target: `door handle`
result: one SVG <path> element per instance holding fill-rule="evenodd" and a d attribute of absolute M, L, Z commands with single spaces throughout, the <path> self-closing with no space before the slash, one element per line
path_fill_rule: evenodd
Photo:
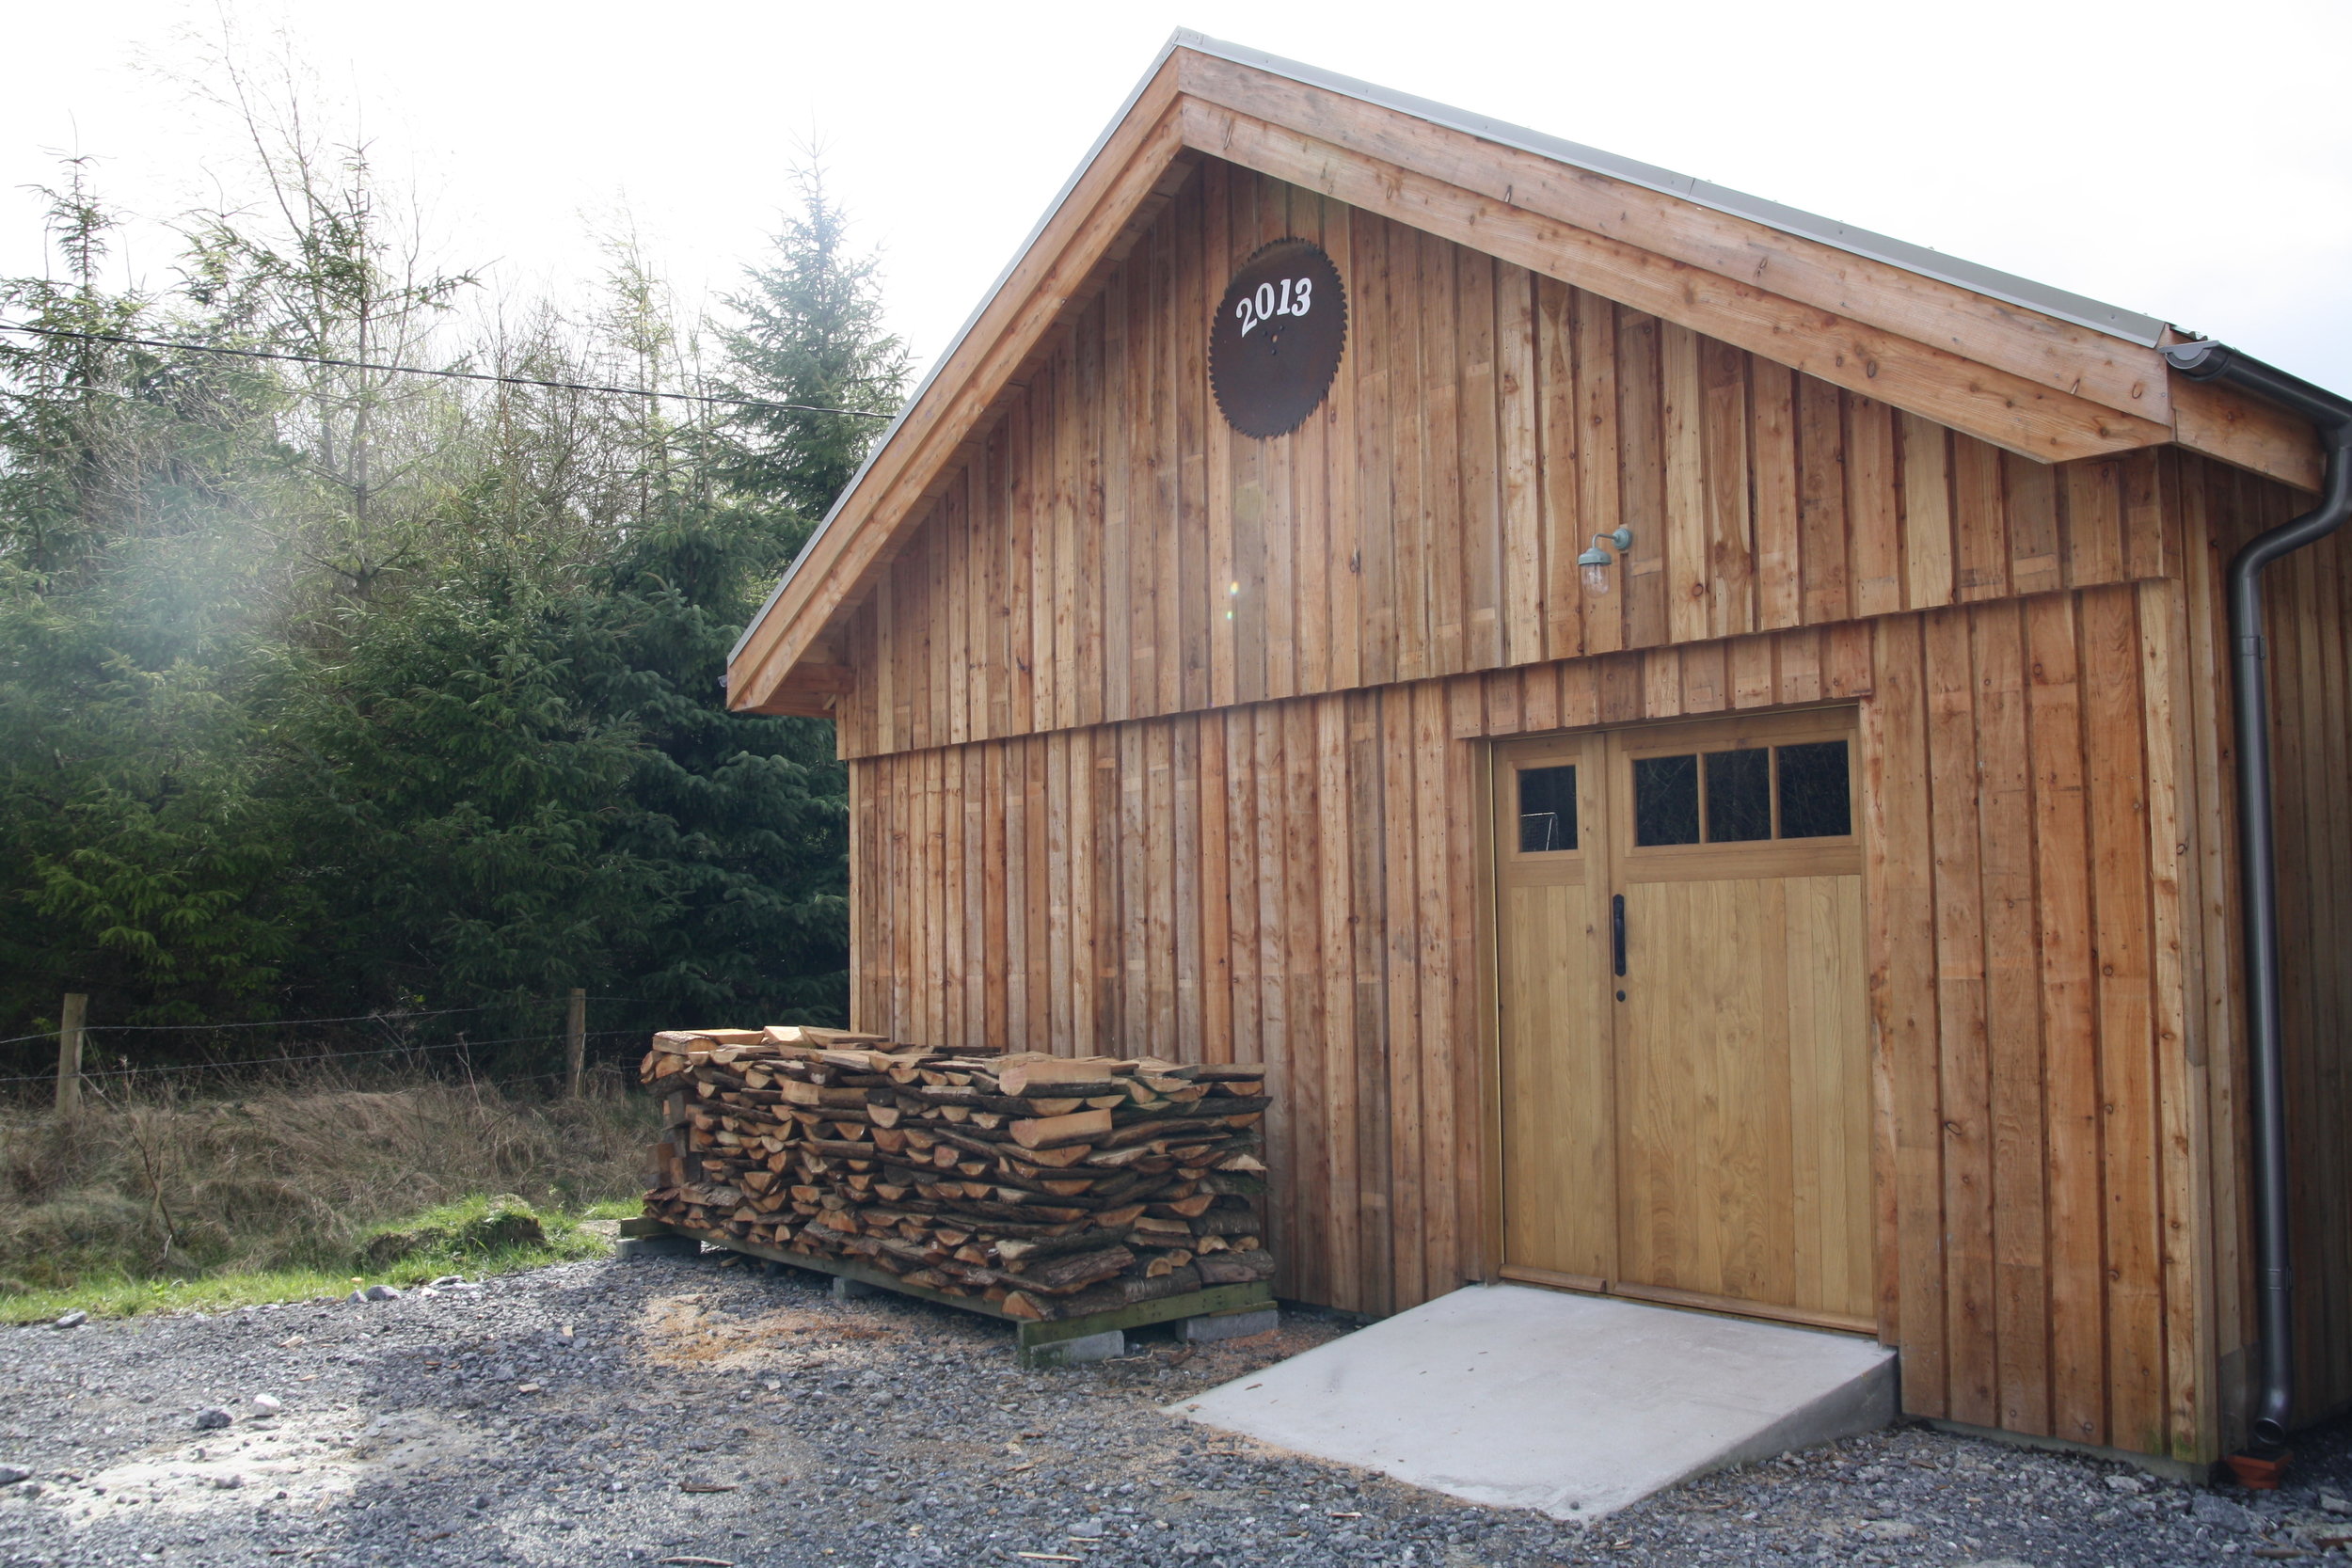
<path fill-rule="evenodd" d="M 1627 975 L 1627 935 L 1625 896 L 1621 894 L 1613 896 L 1613 908 L 1612 911 L 1613 973 L 1618 978 Z"/>

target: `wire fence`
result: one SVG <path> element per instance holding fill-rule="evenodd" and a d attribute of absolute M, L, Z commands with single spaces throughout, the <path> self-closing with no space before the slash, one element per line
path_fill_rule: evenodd
<path fill-rule="evenodd" d="M 371 1058 L 485 1049 L 521 1043 L 565 1043 L 570 1037 L 558 1034 L 508 1037 L 483 1040 L 458 1040 L 429 1045 L 405 1045 L 368 1051 L 348 1051 L 249 1058 L 233 1061 L 130 1066 L 112 1069 L 85 1069 L 78 1075 L 84 1079 L 127 1078 L 252 1068 L 264 1068 L 357 1058 Z M 0 1076 L 0 1085 L 55 1082 L 56 1073 Z M 588 1031 L 581 1037 L 585 1040 L 640 1035 L 640 1030 Z M 561 1076 L 553 1073 L 526 1076 Z"/>
<path fill-rule="evenodd" d="M 117 1050 L 109 1066 L 100 1053 L 110 1037 L 153 1040 L 171 1036 L 183 1042 L 246 1037 L 254 1031 L 407 1031 L 421 1023 L 449 1027 L 450 1022 L 488 1014 L 514 1015 L 575 1001 L 614 1006 L 675 1009 L 676 1002 L 598 993 L 554 999 L 523 998 L 463 1006 L 215 1023 L 87 1023 L 0 1038 L 0 1047 L 23 1052 L 78 1034 L 78 1043 L 62 1043 L 56 1067 L 0 1074 L 0 1101 L 31 1101 L 54 1085 L 63 1105 L 69 1082 L 75 1101 L 84 1087 L 104 1099 L 132 1094 L 144 1085 L 158 1089 L 191 1085 L 204 1075 L 218 1079 L 264 1078 L 295 1067 L 310 1072 L 338 1064 L 364 1072 L 381 1069 L 406 1069 L 459 1077 L 477 1085 L 582 1081 L 616 1067 L 596 1059 L 606 1042 L 645 1036 L 643 1027 L 547 1030 L 473 1037 L 459 1030 L 453 1038 L 403 1038 L 389 1044 L 354 1044 L 350 1049 L 299 1049 L 275 1054 L 243 1054 L 230 1058 L 135 1062 Z M 483 1069 L 513 1069 L 517 1048 L 553 1047 L 561 1053 L 543 1070 L 486 1078 Z M 84 1065 L 84 1051 L 98 1058 Z"/>

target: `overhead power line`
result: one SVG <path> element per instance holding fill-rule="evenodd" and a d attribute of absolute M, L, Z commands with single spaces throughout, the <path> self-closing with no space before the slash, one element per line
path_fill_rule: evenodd
<path fill-rule="evenodd" d="M 0 322 L 0 330 L 74 340 L 420 376 L 638 397 L 666 398 L 771 410 L 818 413 L 880 420 L 893 419 L 894 415 L 870 411 L 776 402 L 731 396 L 569 382 L 540 378 L 449 370 L 435 370 L 253 349 L 247 349 Z"/>

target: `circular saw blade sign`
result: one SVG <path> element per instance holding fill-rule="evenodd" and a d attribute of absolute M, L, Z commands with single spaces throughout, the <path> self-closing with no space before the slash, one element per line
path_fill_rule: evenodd
<path fill-rule="evenodd" d="M 1343 354 L 1347 308 L 1341 276 L 1327 253 L 1311 242 L 1295 238 L 1276 241 L 1254 253 L 1234 275 L 1211 328 L 1210 371 L 1217 404 L 1230 424 L 1247 436 L 1268 438 L 1293 431 L 1325 400 Z"/>

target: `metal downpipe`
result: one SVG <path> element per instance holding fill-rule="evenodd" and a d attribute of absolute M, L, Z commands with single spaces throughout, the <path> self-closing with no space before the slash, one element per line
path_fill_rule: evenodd
<path fill-rule="evenodd" d="M 2292 1412 L 2295 1371 L 2289 1176 L 2281 1028 L 2275 835 L 2262 573 L 2276 561 L 2333 532 L 2352 516 L 2352 403 L 2217 342 L 2172 345 L 2163 352 L 2173 368 L 2195 380 L 2219 380 L 2291 410 L 2313 422 L 2327 450 L 2318 507 L 2251 540 L 2233 557 L 2226 576 L 2231 636 L 2249 1057 L 2251 1145 L 2261 1369 L 2251 1434 L 2258 1449 L 2282 1449 Z"/>

